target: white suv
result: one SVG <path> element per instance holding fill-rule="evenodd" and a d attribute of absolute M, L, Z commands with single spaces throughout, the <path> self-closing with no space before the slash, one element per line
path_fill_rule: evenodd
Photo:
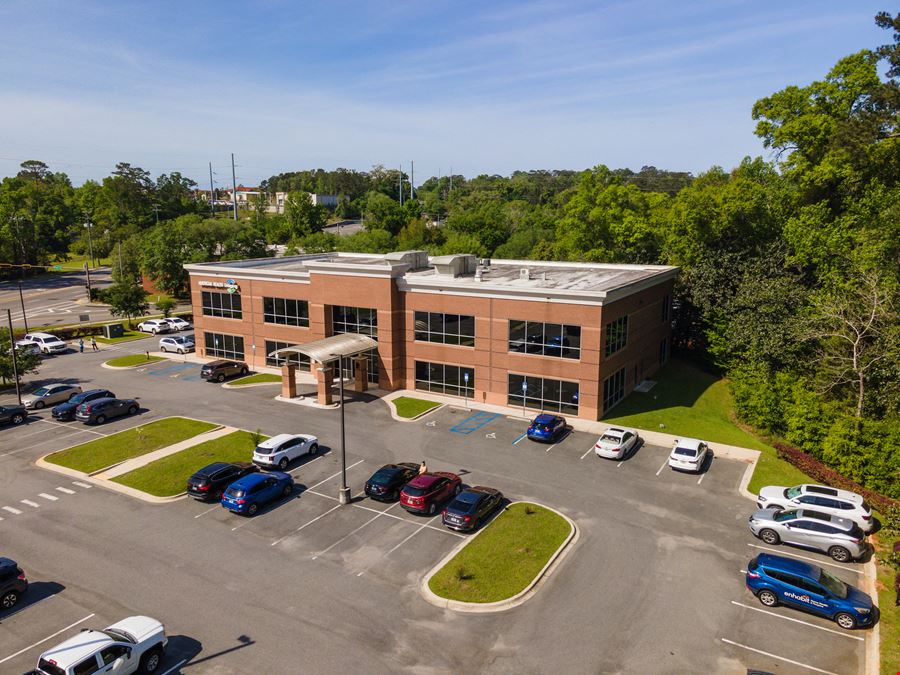
<path fill-rule="evenodd" d="M 870 508 L 861 495 L 852 492 L 827 486 L 810 484 L 803 484 L 788 488 L 781 486 L 768 486 L 761 489 L 757 501 L 758 509 L 777 509 L 804 508 L 836 515 L 854 522 L 865 532 L 870 532 L 874 525 Z"/>
<path fill-rule="evenodd" d="M 164 352 L 176 352 L 179 354 L 183 354 L 187 352 L 192 352 L 196 349 L 193 339 L 182 336 L 174 336 L 172 337 L 164 337 L 159 340 L 159 351 Z"/>
<path fill-rule="evenodd" d="M 163 333 L 167 333 L 173 330 L 170 324 L 164 319 L 150 319 L 138 324 L 137 329 L 142 332 L 148 332 L 152 334 Z"/>
<path fill-rule="evenodd" d="M 26 335 L 15 343 L 17 347 L 24 347 L 27 345 L 35 345 L 43 354 L 50 354 L 65 353 L 68 349 L 68 344 L 51 334 L 40 332 L 26 334 Z"/>
<path fill-rule="evenodd" d="M 277 467 L 283 471 L 287 468 L 290 462 L 299 457 L 306 454 L 313 455 L 318 452 L 318 441 L 315 436 L 303 434 L 292 435 L 288 434 L 279 434 L 259 444 L 254 451 L 252 458 L 253 463 L 265 467 Z"/>
<path fill-rule="evenodd" d="M 191 323 L 182 318 L 178 317 L 172 317 L 164 319 L 170 326 L 174 331 L 181 331 L 193 329 Z"/>
<path fill-rule="evenodd" d="M 76 675 L 82 673 L 113 672 L 119 675 L 128 675 L 132 673 L 153 673 L 160 669 L 167 643 L 163 625 L 157 620 L 144 616 L 132 616 L 101 630 L 86 629 L 42 654 L 39 659 L 34 675 Z"/>

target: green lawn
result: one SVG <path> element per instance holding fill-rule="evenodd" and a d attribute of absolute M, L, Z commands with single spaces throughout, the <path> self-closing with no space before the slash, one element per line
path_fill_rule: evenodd
<path fill-rule="evenodd" d="M 510 598 L 523 590 L 529 585 L 570 533 L 572 527 L 564 518 L 546 508 L 534 504 L 517 503 L 510 506 L 487 526 L 487 530 L 472 540 L 429 580 L 429 588 L 436 594 L 444 598 L 466 602 L 488 603 Z"/>
<path fill-rule="evenodd" d="M 179 417 L 173 417 L 160 420 L 86 443 L 47 456 L 46 461 L 62 466 L 88 473 L 92 473 L 131 458 L 174 444 L 215 428 L 219 426 L 208 422 Z"/>
<path fill-rule="evenodd" d="M 106 361 L 106 365 L 117 367 L 128 367 L 151 363 L 165 360 L 165 357 L 153 356 L 148 356 L 144 354 L 134 354 L 120 357 L 119 357 Z"/>
<path fill-rule="evenodd" d="M 737 426 L 732 420 L 733 401 L 725 380 L 702 370 L 685 361 L 673 359 L 652 378 L 658 383 L 647 393 L 633 392 L 603 419 L 609 423 L 682 436 L 687 436 L 715 442 L 758 450 L 762 452 L 748 489 L 753 493 L 766 484 L 791 485 L 810 481 L 809 477 L 788 463 L 778 458 L 774 449 L 768 444 Z"/>
<path fill-rule="evenodd" d="M 238 386 L 263 383 L 279 383 L 282 381 L 282 377 L 278 375 L 263 373 L 256 374 L 234 380 L 229 383 L 233 386 Z"/>
<path fill-rule="evenodd" d="M 89 267 L 91 266 L 90 255 L 81 255 L 79 256 L 74 256 L 70 259 L 66 261 L 58 261 L 49 263 L 47 270 L 51 272 L 66 272 L 75 270 L 79 271 L 83 270 L 84 263 L 88 263 Z M 99 258 L 95 256 L 94 260 L 94 264 L 98 266 L 108 266 L 110 263 L 110 258 Z"/>
<path fill-rule="evenodd" d="M 156 496 L 164 497 L 176 495 L 184 492 L 187 478 L 197 470 L 215 461 L 229 462 L 238 461 L 250 461 L 254 446 L 254 435 L 246 431 L 236 431 L 226 435 L 186 449 L 153 462 L 145 466 L 113 479 L 114 481 Z M 259 441 L 266 440 L 267 436 L 261 436 Z"/>
<path fill-rule="evenodd" d="M 900 673 L 900 608 L 895 603 L 895 593 L 893 589 L 894 576 L 896 571 L 885 565 L 879 563 L 877 566 L 878 570 L 878 577 L 880 621 L 880 647 L 881 673 Z"/>
<path fill-rule="evenodd" d="M 439 406 L 440 404 L 435 402 L 411 397 L 399 397 L 390 401 L 394 405 L 398 416 L 406 418 L 413 418 L 427 411 Z"/>
<path fill-rule="evenodd" d="M 121 337 L 113 338 L 106 338 L 101 336 L 97 336 L 96 339 L 98 343 L 109 344 L 114 344 L 131 341 L 144 338 L 154 337 L 150 334 L 137 331 L 125 330 Z"/>

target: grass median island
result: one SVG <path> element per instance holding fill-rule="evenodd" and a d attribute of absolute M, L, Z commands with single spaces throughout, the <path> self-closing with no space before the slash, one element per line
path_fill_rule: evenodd
<path fill-rule="evenodd" d="M 394 406 L 398 416 L 406 418 L 413 418 L 441 405 L 440 403 L 411 397 L 399 397 L 390 401 Z"/>
<path fill-rule="evenodd" d="M 549 509 L 535 504 L 519 502 L 511 505 L 486 527 L 485 531 L 472 539 L 428 581 L 430 590 L 442 598 L 464 602 L 489 603 L 511 598 L 522 591 L 531 583 L 570 534 L 571 526 L 567 520 Z"/>
<path fill-rule="evenodd" d="M 95 337 L 97 342 L 103 344 L 114 344 L 148 338 L 155 337 L 147 333 L 137 331 L 125 330 L 122 336 L 114 338 L 107 338 L 100 336 Z"/>
<path fill-rule="evenodd" d="M 216 428 L 217 424 L 179 417 L 173 417 L 156 421 L 60 451 L 45 458 L 48 462 L 87 473 L 92 473 L 131 458 L 139 456 L 179 442 Z"/>
<path fill-rule="evenodd" d="M 232 386 L 242 386 L 251 384 L 272 383 L 280 383 L 282 380 L 282 376 L 268 373 L 258 373 L 252 375 L 234 380 L 229 383 Z"/>
<path fill-rule="evenodd" d="M 154 356 L 148 356 L 145 354 L 133 354 L 131 355 L 123 356 L 106 361 L 105 364 L 112 367 L 132 367 L 156 362 L 164 360 L 166 359 L 164 357 Z"/>
<path fill-rule="evenodd" d="M 248 431 L 236 431 L 224 436 L 193 446 L 182 451 L 162 458 L 135 470 L 112 479 L 116 482 L 159 497 L 173 496 L 184 492 L 187 478 L 197 470 L 215 461 L 227 462 L 242 461 L 250 461 L 256 443 L 267 439 L 266 435 L 258 437 Z"/>

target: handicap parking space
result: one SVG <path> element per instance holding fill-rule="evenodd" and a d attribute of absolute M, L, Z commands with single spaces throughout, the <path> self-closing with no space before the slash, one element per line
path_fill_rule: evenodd
<path fill-rule="evenodd" d="M 200 368 L 198 364 L 186 361 L 173 363 L 158 362 L 136 369 L 137 372 L 154 377 L 164 377 L 177 378 L 183 381 L 201 381 Z"/>

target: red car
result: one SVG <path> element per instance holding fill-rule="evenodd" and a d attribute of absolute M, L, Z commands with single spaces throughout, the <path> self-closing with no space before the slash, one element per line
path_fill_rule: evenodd
<path fill-rule="evenodd" d="M 431 516 L 436 512 L 439 506 L 459 493 L 462 488 L 461 478 L 455 474 L 447 472 L 421 473 L 404 486 L 400 494 L 400 502 L 402 507 L 408 511 L 416 513 L 426 513 Z"/>

